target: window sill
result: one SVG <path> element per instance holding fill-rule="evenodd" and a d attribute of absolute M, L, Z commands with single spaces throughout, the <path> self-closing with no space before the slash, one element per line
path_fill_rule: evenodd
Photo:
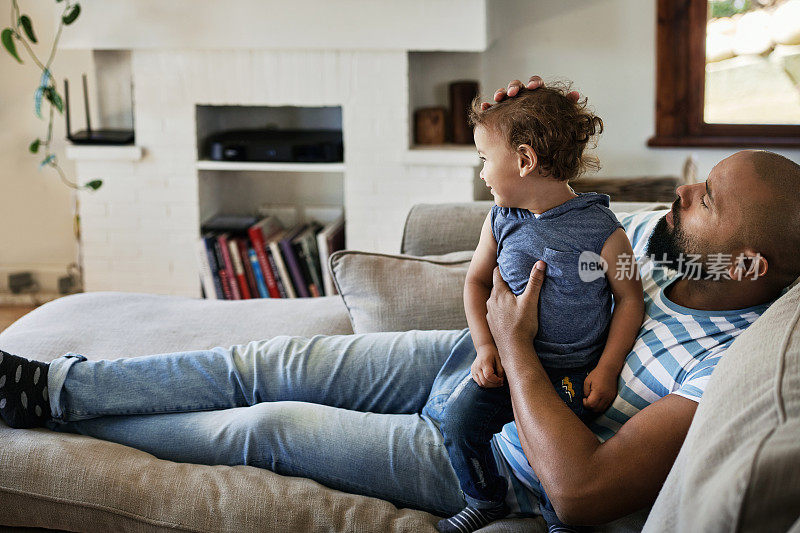
<path fill-rule="evenodd" d="M 711 148 L 718 147 L 738 147 L 743 148 L 760 147 L 791 147 L 800 148 L 800 138 L 791 136 L 779 137 L 739 136 L 686 136 L 680 137 L 658 136 L 654 136 L 647 140 L 647 146 L 652 147 L 707 147 Z"/>

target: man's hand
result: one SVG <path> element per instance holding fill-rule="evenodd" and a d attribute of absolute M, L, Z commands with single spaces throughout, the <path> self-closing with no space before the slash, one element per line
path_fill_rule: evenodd
<path fill-rule="evenodd" d="M 506 97 L 511 98 L 517 95 L 523 86 L 522 82 L 519 80 L 513 80 L 508 84 L 507 88 L 501 88 L 496 91 L 493 98 L 495 102 L 502 102 Z M 544 82 L 540 76 L 535 75 L 530 77 L 529 82 L 524 86 L 529 90 L 533 90 L 544 86 Z M 566 95 L 572 101 L 577 102 L 581 95 L 576 91 L 572 91 Z M 488 102 L 483 102 L 481 105 L 482 110 L 488 109 L 492 104 Z"/>
<path fill-rule="evenodd" d="M 487 303 L 487 320 L 489 328 L 500 354 L 512 354 L 514 350 L 507 349 L 520 342 L 532 344 L 533 340 L 538 332 L 538 302 L 540 290 L 545 277 L 546 264 L 542 261 L 537 261 L 533 268 L 527 285 L 523 293 L 518 296 L 513 294 L 500 274 L 499 267 L 495 267 L 493 274 L 493 287 Z"/>
<path fill-rule="evenodd" d="M 617 396 L 617 381 L 618 375 L 599 366 L 592 370 L 584 381 L 584 395 L 583 406 L 596 412 L 604 412 L 611 404 Z"/>
<path fill-rule="evenodd" d="M 483 345 L 477 348 L 477 355 L 475 360 L 471 366 L 471 374 L 475 382 L 482 387 L 489 388 L 499 387 L 503 385 L 505 374 L 502 366 L 497 348 L 493 345 Z"/>

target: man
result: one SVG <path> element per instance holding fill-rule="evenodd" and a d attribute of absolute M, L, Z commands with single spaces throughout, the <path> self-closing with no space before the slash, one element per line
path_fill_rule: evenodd
<path fill-rule="evenodd" d="M 465 506 L 438 428 L 442 411 L 469 375 L 474 349 L 467 329 L 459 331 L 418 331 L 333 336 L 281 337 L 225 348 L 104 361 L 89 361 L 77 354 L 66 354 L 48 365 L 0 352 L 0 417 L 12 427 L 46 426 L 53 430 L 77 432 L 139 448 L 167 460 L 208 464 L 249 464 L 287 475 L 310 477 L 332 488 L 383 498 L 399 505 L 451 515 Z M 546 277 L 546 265 L 537 262 L 525 292 L 515 297 L 496 271 L 486 315 L 506 373 L 516 420 L 495 437 L 494 453 L 498 468 L 509 479 L 509 505 L 522 516 L 536 513 L 533 495 L 544 487 L 562 521 L 574 524 L 603 523 L 652 503 L 681 446 L 710 373 L 728 345 L 800 274 L 798 225 L 800 166 L 769 152 L 740 152 L 718 163 L 704 184 L 681 186 L 671 210 L 621 217 L 637 257 L 651 250 L 662 263 L 679 267 L 682 255 L 697 255 L 705 266 L 715 254 L 730 256 L 730 264 L 704 267 L 698 279 L 642 264 L 647 317 L 620 377 L 619 396 L 588 430 L 559 399 L 533 351 L 539 290 Z M 495 101 L 514 96 L 523 84 L 516 80 L 495 95 Z M 542 81 L 534 76 L 526 87 L 534 90 Z"/>

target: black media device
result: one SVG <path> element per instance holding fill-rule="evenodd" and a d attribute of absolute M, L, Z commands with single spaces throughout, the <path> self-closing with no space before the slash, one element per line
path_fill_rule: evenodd
<path fill-rule="evenodd" d="M 280 162 L 343 162 L 343 147 L 342 134 L 340 130 L 254 129 L 222 132 L 211 136 L 207 139 L 207 151 L 209 159 L 217 161 Z"/>
<path fill-rule="evenodd" d="M 125 145 L 134 143 L 134 131 L 121 129 L 105 129 L 93 130 L 91 126 L 87 85 L 87 78 L 84 73 L 82 77 L 83 83 L 83 87 L 85 111 L 86 129 L 73 134 L 71 130 L 69 90 L 68 81 L 64 79 L 64 90 L 66 113 L 66 117 L 67 139 L 75 144 L 104 145 Z"/>

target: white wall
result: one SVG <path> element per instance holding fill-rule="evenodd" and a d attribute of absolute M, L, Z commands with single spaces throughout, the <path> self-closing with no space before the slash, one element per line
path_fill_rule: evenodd
<path fill-rule="evenodd" d="M 646 141 L 654 132 L 656 0 L 493 0 L 488 4 L 489 38 L 495 38 L 485 56 L 482 85 L 489 94 L 515 77 L 524 81 L 534 73 L 546 78 L 564 78 L 574 81 L 576 88 L 589 99 L 589 104 L 604 121 L 605 130 L 597 147 L 603 167 L 598 176 L 679 175 L 687 155 L 694 154 L 698 161 L 699 176 L 703 179 L 717 162 L 738 149 L 666 148 L 647 148 Z M 800 149 L 774 151 L 800 162 Z"/>
<path fill-rule="evenodd" d="M 35 117 L 33 106 L 33 94 L 39 82 L 40 72 L 21 51 L 21 56 L 26 63 L 20 66 L 4 49 L 0 51 L 0 172 L 0 291 L 7 290 L 7 273 L 32 269 L 45 290 L 55 292 L 58 277 L 66 274 L 66 266 L 75 260 L 75 245 L 72 231 L 71 192 L 51 169 L 39 170 L 38 164 L 42 157 L 28 153 L 28 146 L 33 139 L 46 136 L 46 122 Z M 53 34 L 52 20 L 56 13 L 56 2 L 34 2 L 29 0 L 20 2 L 23 12 L 31 16 L 39 42 L 37 49 L 41 56 L 48 53 Z M 69 51 L 58 54 L 52 70 L 59 76 L 68 75 L 74 84 L 79 84 L 81 71 L 90 74 L 90 52 Z M 74 167 L 63 155 L 65 128 L 63 120 L 57 119 L 54 130 L 56 152 L 68 175 L 74 178 Z M 7 27 L 11 0 L 0 0 L 1 27 Z M 83 114 L 82 104 L 73 103 L 75 111 Z"/>
<path fill-rule="evenodd" d="M 393 50 L 409 49 L 484 50 L 486 43 L 485 20 L 486 0 L 306 0 L 302 2 L 288 2 L 279 0 L 80 0 L 83 12 L 75 25 L 82 30 L 66 36 L 65 45 L 72 48 L 119 49 L 207 48 L 215 50 L 297 48 L 316 50 L 346 49 Z"/>
<path fill-rule="evenodd" d="M 488 4 L 489 35 L 494 38 L 480 68 L 483 91 L 490 93 L 513 77 L 524 79 L 531 74 L 570 78 L 605 122 L 606 128 L 599 145 L 599 155 L 604 166 L 599 174 L 607 176 L 632 176 L 646 174 L 678 174 L 686 155 L 695 154 L 698 159 L 700 175 L 705 176 L 712 166 L 736 149 L 654 149 L 646 147 L 646 139 L 654 133 L 655 55 L 655 0 L 491 0 Z M 5 287 L 7 272 L 24 269 L 35 270 L 43 284 L 55 288 L 55 279 L 74 258 L 69 190 L 50 172 L 38 171 L 37 158 L 27 153 L 27 144 L 41 132 L 44 124 L 33 116 L 32 94 L 39 78 L 34 68 L 18 66 L 4 51 L 0 56 L 0 166 L 3 170 L 0 186 L 0 291 Z M 80 72 L 91 69 L 89 52 L 68 50 L 62 52 L 55 66 L 59 75 L 67 74 L 77 85 Z M 22 7 L 34 17 L 41 40 L 47 43 L 49 36 L 44 20 L 55 11 L 55 3 L 22 0 Z M 800 150 L 776 150 L 799 162 Z M 0 13 L 9 13 L 10 0 L 0 0 Z M 55 130 L 57 139 L 63 138 L 63 122 L 59 121 Z M 82 107 L 73 101 L 75 113 L 82 113 Z M 63 161 L 69 173 L 73 168 L 69 161 Z"/>

